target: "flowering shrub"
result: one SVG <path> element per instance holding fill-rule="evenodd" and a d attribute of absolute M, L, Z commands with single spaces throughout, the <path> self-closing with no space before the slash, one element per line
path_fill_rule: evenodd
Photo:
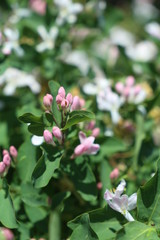
<path fill-rule="evenodd" d="M 105 240 L 138 239 L 152 240 L 160 238 L 159 226 L 160 222 L 160 163 L 159 158 L 160 134 L 160 72 L 159 41 L 160 37 L 159 10 L 159 3 L 147 0 L 117 1 L 91 0 L 87 1 L 77 0 L 33 0 L 27 1 L 3 0 L 0 7 L 1 20 L 0 37 L 0 239 L 5 240 L 27 239 L 52 240 L 71 239 Z"/>

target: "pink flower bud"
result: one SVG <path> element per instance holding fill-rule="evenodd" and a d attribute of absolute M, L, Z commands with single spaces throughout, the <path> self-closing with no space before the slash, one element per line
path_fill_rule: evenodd
<path fill-rule="evenodd" d="M 95 138 L 99 135 L 100 131 L 100 128 L 94 128 L 92 131 L 92 136 L 96 137 Z"/>
<path fill-rule="evenodd" d="M 66 100 L 70 103 L 68 104 L 72 104 L 73 100 L 72 94 L 70 93 L 68 93 L 66 97 Z"/>
<path fill-rule="evenodd" d="M 91 121 L 90 121 L 86 127 L 86 130 L 93 130 L 95 125 L 95 121 L 93 120 Z"/>
<path fill-rule="evenodd" d="M 64 99 L 63 99 L 61 103 L 61 107 L 64 109 L 69 107 L 69 103 L 68 100 Z"/>
<path fill-rule="evenodd" d="M 44 15 L 46 12 L 46 2 L 43 0 L 30 0 L 30 3 L 29 1 L 31 9 L 41 15 Z"/>
<path fill-rule="evenodd" d="M 17 150 L 14 146 L 10 146 L 9 152 L 10 150 L 10 155 L 14 158 L 16 158 L 18 154 Z"/>
<path fill-rule="evenodd" d="M 11 158 L 10 158 L 9 154 L 5 154 L 3 158 L 3 162 L 6 166 L 10 166 L 11 162 Z"/>
<path fill-rule="evenodd" d="M 81 106 L 80 103 L 80 98 L 77 96 L 76 95 L 73 99 L 72 107 L 72 111 L 77 110 L 79 110 Z"/>
<path fill-rule="evenodd" d="M 53 142 L 53 138 L 52 133 L 48 130 L 44 130 L 43 134 L 45 142 L 48 144 L 52 144 Z"/>
<path fill-rule="evenodd" d="M 1 231 L 4 236 L 6 240 L 13 240 L 14 238 L 13 232 L 9 229 L 5 228 L 1 228 Z"/>
<path fill-rule="evenodd" d="M 3 152 L 3 156 L 10 153 L 7 151 L 9 150 L 5 150 L 4 148 Z"/>
<path fill-rule="evenodd" d="M 116 168 L 110 173 L 110 179 L 117 179 L 119 175 L 119 170 L 120 169 Z"/>
<path fill-rule="evenodd" d="M 134 77 L 132 76 L 128 76 L 126 79 L 126 85 L 129 87 L 133 86 L 135 81 Z"/>
<path fill-rule="evenodd" d="M 61 128 L 59 128 L 55 126 L 54 128 L 53 126 L 52 132 L 53 134 L 58 140 L 59 141 L 61 142 L 62 138 L 62 133 L 60 129 Z"/>
<path fill-rule="evenodd" d="M 44 105 L 47 109 L 51 109 L 52 104 L 53 100 L 53 98 L 51 94 L 46 94 L 43 98 L 43 103 Z"/>
<path fill-rule="evenodd" d="M 61 104 L 61 103 L 63 99 L 59 94 L 56 96 L 56 102 L 57 104 Z"/>
<path fill-rule="evenodd" d="M 130 87 L 125 87 L 123 91 L 123 95 L 126 97 L 128 97 L 130 93 L 130 89 L 131 91 Z"/>
<path fill-rule="evenodd" d="M 102 182 L 98 182 L 97 185 L 97 189 L 100 190 L 102 189 Z"/>
<path fill-rule="evenodd" d="M 82 108 L 85 104 L 85 100 L 84 99 L 80 99 L 80 108 Z"/>
<path fill-rule="evenodd" d="M 134 91 L 135 95 L 139 94 L 141 90 L 142 89 L 140 85 L 137 84 L 134 88 Z"/>
<path fill-rule="evenodd" d="M 124 89 L 124 84 L 120 82 L 118 82 L 117 84 L 116 82 L 115 88 L 118 93 L 122 94 Z"/>
<path fill-rule="evenodd" d="M 62 87 L 60 87 L 58 91 L 58 94 L 63 98 L 65 98 L 65 89 Z"/>
<path fill-rule="evenodd" d="M 6 166 L 4 163 L 5 162 L 0 162 L 0 174 L 1 174 L 5 172 Z"/>

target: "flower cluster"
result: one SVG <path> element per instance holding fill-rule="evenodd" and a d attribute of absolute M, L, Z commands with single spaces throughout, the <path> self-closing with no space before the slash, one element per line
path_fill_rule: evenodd
<path fill-rule="evenodd" d="M 17 150 L 14 146 L 10 146 L 9 151 L 5 149 L 3 151 L 3 159 L 0 163 L 0 176 L 2 177 L 6 175 L 8 171 L 11 164 L 11 156 L 15 161 L 16 159 L 18 154 Z"/>

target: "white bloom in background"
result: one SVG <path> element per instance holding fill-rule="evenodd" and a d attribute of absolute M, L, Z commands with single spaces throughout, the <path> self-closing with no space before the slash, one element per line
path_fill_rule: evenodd
<path fill-rule="evenodd" d="M 18 6 L 14 6 L 13 9 L 13 14 L 9 17 L 8 21 L 13 24 L 14 24 L 18 22 L 23 18 L 25 18 L 30 17 L 31 13 L 31 11 L 29 9 L 25 8 L 19 8 Z"/>
<path fill-rule="evenodd" d="M 28 86 L 31 90 L 32 92 L 36 94 L 40 92 L 41 88 L 40 84 L 37 82 L 34 76 L 18 69 L 14 68 L 8 68 L 0 77 L 0 86 L 3 85 L 5 85 L 3 91 L 4 94 L 9 96 L 14 94 L 16 90 L 16 88 L 24 87 Z"/>
<path fill-rule="evenodd" d="M 125 52 L 127 56 L 131 59 L 135 61 L 144 62 L 148 62 L 154 59 L 156 56 L 158 52 L 158 50 L 155 44 L 149 41 L 142 41 L 140 42 L 135 45 L 128 47 Z"/>
<path fill-rule="evenodd" d="M 101 110 L 105 111 L 109 111 L 111 115 L 112 121 L 115 125 L 116 124 L 120 121 L 121 117 L 119 113 L 119 108 L 123 105 L 124 101 L 124 99 L 117 94 L 113 92 L 110 88 L 106 88 L 108 89 L 105 89 L 98 94 L 97 99 L 98 108 Z"/>
<path fill-rule="evenodd" d="M 134 0 L 133 7 L 133 12 L 136 18 L 140 19 L 144 21 L 149 20 L 149 19 L 158 17 L 159 13 L 160 13 L 158 9 L 151 3 L 154 1 L 148 0 Z"/>
<path fill-rule="evenodd" d="M 44 26 L 40 25 L 41 26 L 38 26 L 37 30 L 39 34 L 42 39 L 42 42 L 36 46 L 36 50 L 39 52 L 44 52 L 45 50 L 49 50 L 53 49 L 55 45 L 55 41 L 58 35 L 58 31 L 59 32 L 57 27 L 54 27 L 56 26 L 50 28 L 49 32 L 47 32 L 46 28 Z"/>
<path fill-rule="evenodd" d="M 72 24 L 76 22 L 77 18 L 77 14 L 79 14 L 83 9 L 83 5 L 79 3 L 73 3 L 72 0 L 54 0 L 55 5 L 58 7 L 59 13 L 58 18 L 57 16 L 56 23 L 59 25 L 61 25 L 65 23 L 66 22 Z"/>
<path fill-rule="evenodd" d="M 40 146 L 44 141 L 44 137 L 43 136 L 39 136 L 33 135 L 31 139 L 31 143 L 35 146 Z"/>
<path fill-rule="evenodd" d="M 90 63 L 89 59 L 87 55 L 84 51 L 80 50 L 76 50 L 66 53 L 61 57 L 64 62 L 70 65 L 76 66 L 84 76 L 86 76 L 88 72 L 90 67 Z"/>
<path fill-rule="evenodd" d="M 89 82 L 84 85 L 83 88 L 84 93 L 88 95 L 95 95 L 100 93 L 105 89 L 109 87 L 111 83 L 109 82 L 111 81 L 105 78 L 95 78 L 93 83 Z"/>
<path fill-rule="evenodd" d="M 110 207 L 116 211 L 120 212 L 129 222 L 134 221 L 134 219 L 130 213 L 128 212 L 136 208 L 137 202 L 137 193 L 132 194 L 129 198 L 126 194 L 124 194 L 122 195 L 123 192 L 126 185 L 126 184 L 125 180 L 122 180 L 115 191 L 116 192 L 111 192 L 107 189 L 104 195 L 104 198 L 107 202 Z"/>
<path fill-rule="evenodd" d="M 110 31 L 110 39 L 113 44 L 118 45 L 124 47 L 132 46 L 135 42 L 135 38 L 133 34 L 130 32 L 119 26 L 117 26 L 113 27 Z"/>
<path fill-rule="evenodd" d="M 152 23 L 148 23 L 145 27 L 146 32 L 150 34 L 152 36 L 160 40 L 160 24 L 156 22 L 150 22 Z"/>
<path fill-rule="evenodd" d="M 9 54 L 13 51 L 19 56 L 23 56 L 24 55 L 24 51 L 19 45 L 19 33 L 17 29 L 14 30 L 9 28 L 5 28 L 4 31 L 4 35 L 6 36 L 6 40 L 3 45 L 2 50 L 3 53 L 8 55 Z"/>

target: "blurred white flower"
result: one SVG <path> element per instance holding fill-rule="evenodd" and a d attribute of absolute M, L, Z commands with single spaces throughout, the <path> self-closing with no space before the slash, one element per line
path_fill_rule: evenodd
<path fill-rule="evenodd" d="M 93 83 L 89 82 L 84 85 L 83 88 L 84 93 L 88 95 L 95 95 L 101 93 L 101 91 L 102 91 L 110 86 L 111 84 L 110 80 L 106 79 L 107 78 L 98 77 L 96 78 L 95 78 Z"/>
<path fill-rule="evenodd" d="M 0 77 L 0 86 L 3 85 L 5 85 L 3 91 L 4 94 L 10 96 L 8 95 L 13 95 L 15 92 L 17 87 L 18 88 L 28 86 L 31 90 L 32 92 L 36 94 L 40 92 L 41 88 L 40 84 L 37 82 L 34 76 L 18 69 L 14 68 L 8 68 Z"/>
<path fill-rule="evenodd" d="M 144 62 L 148 62 L 154 59 L 156 56 L 158 52 L 158 50 L 155 44 L 149 41 L 142 41 L 140 42 L 135 45 L 131 46 L 125 49 L 127 50 L 125 51 L 127 56 L 131 59 L 135 61 Z"/>
<path fill-rule="evenodd" d="M 24 55 L 24 51 L 19 45 L 19 33 L 17 29 L 14 30 L 9 28 L 5 28 L 4 30 L 4 34 L 6 37 L 6 41 L 3 43 L 2 52 L 7 55 L 11 53 L 13 49 L 13 51 L 19 56 L 23 56 Z"/>
<path fill-rule="evenodd" d="M 13 14 L 9 17 L 8 21 L 13 24 L 17 23 L 18 22 L 23 18 L 26 18 L 30 16 L 31 15 L 31 11 L 29 9 L 25 8 L 20 8 L 17 6 L 18 7 L 14 6 L 13 7 Z"/>
<path fill-rule="evenodd" d="M 83 9 L 83 5 L 79 3 L 73 3 L 72 0 L 54 0 L 55 5 L 58 7 L 59 14 L 56 20 L 56 23 L 59 25 L 61 25 L 65 23 L 66 22 L 70 24 L 72 24 L 76 22 L 77 18 L 77 16 L 76 15 L 80 13 Z"/>
<path fill-rule="evenodd" d="M 80 50 L 75 50 L 73 51 L 64 53 L 61 58 L 65 63 L 75 66 L 80 70 L 83 75 L 87 75 L 88 71 L 89 71 L 90 65 L 89 59 L 87 55 L 84 51 Z"/>
<path fill-rule="evenodd" d="M 50 28 L 49 32 L 47 32 L 46 28 L 44 26 L 40 25 L 37 30 L 39 34 L 42 39 L 42 42 L 36 46 L 36 50 L 39 52 L 44 52 L 45 50 L 49 50 L 53 49 L 55 45 L 55 41 L 58 35 L 58 31 L 59 32 L 57 27 L 54 27 L 56 26 Z"/>
<path fill-rule="evenodd" d="M 160 41 L 160 24 L 156 22 L 150 22 L 152 23 L 148 23 L 145 27 L 146 32 L 150 34 L 152 36 L 159 39 Z"/>
<path fill-rule="evenodd" d="M 158 17 L 159 13 L 160 13 L 158 9 L 153 5 L 151 0 L 134 0 L 133 7 L 133 12 L 136 18 L 141 19 L 143 21 L 149 20 L 149 19 Z"/>
<path fill-rule="evenodd" d="M 124 47 L 132 46 L 135 42 L 135 38 L 133 34 L 130 32 L 119 26 L 117 26 L 113 27 L 110 31 L 110 39 L 113 44 L 118 45 Z"/>
<path fill-rule="evenodd" d="M 43 136 L 39 136 L 33 135 L 31 139 L 31 143 L 35 146 L 37 146 L 41 145 L 44 141 L 44 137 Z"/>
<path fill-rule="evenodd" d="M 101 110 L 105 111 L 109 111 L 111 115 L 112 121 L 115 125 L 116 124 L 120 121 L 121 117 L 119 113 L 119 108 L 123 105 L 124 101 L 124 99 L 117 94 L 115 93 L 114 93 L 109 87 L 105 89 L 98 94 L 97 99 L 98 108 Z"/>

